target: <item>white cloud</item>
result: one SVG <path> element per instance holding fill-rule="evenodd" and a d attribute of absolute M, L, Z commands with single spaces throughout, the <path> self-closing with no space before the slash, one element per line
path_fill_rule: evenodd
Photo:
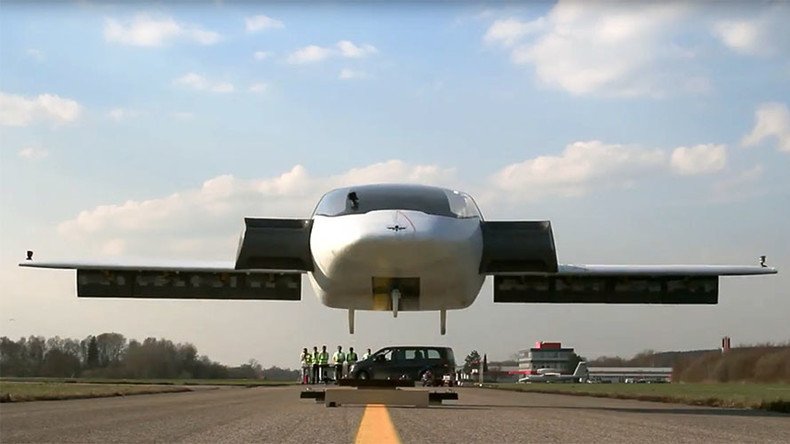
<path fill-rule="evenodd" d="M 743 146 L 754 146 L 759 144 L 765 139 L 774 137 L 777 141 L 777 149 L 784 152 L 790 152 L 790 111 L 784 103 L 764 103 L 759 105 L 755 113 L 755 125 L 752 131 L 742 139 Z"/>
<path fill-rule="evenodd" d="M 218 93 L 228 93 L 236 91 L 234 85 L 228 82 L 218 81 L 210 81 L 203 76 L 196 73 L 188 73 L 183 76 L 178 78 L 173 81 L 174 84 L 189 87 L 195 90 L 202 91 L 206 91 Z"/>
<path fill-rule="evenodd" d="M 107 113 L 108 117 L 116 122 L 120 122 L 132 118 L 138 117 L 141 113 L 138 111 L 129 109 L 121 108 L 114 108 Z"/>
<path fill-rule="evenodd" d="M 506 166 L 492 176 L 490 181 L 498 188 L 512 192 L 520 199 L 532 200 L 548 196 L 572 197 L 585 195 L 595 189 L 617 187 L 627 187 L 649 174 L 664 175 L 671 173 L 686 175 L 709 174 L 723 170 L 727 161 L 726 146 L 716 144 L 703 144 L 690 147 L 677 147 L 668 154 L 666 150 L 618 144 L 609 144 L 596 140 L 572 142 L 558 155 L 544 155 Z"/>
<path fill-rule="evenodd" d="M 694 175 L 711 173 L 720 171 L 726 166 L 727 158 L 727 153 L 725 145 L 707 144 L 703 144 L 690 147 L 677 147 L 672 152 L 670 162 L 672 168 L 676 173 L 684 175 Z"/>
<path fill-rule="evenodd" d="M 290 54 L 287 59 L 288 63 L 295 64 L 304 64 L 318 62 L 327 59 L 332 55 L 333 51 L 331 48 L 327 48 L 314 45 L 310 45 L 299 49 Z"/>
<path fill-rule="evenodd" d="M 116 239 L 118 238 L 108 240 L 101 246 L 100 253 L 106 256 L 117 256 L 123 254 L 126 250 L 126 241 L 123 239 Z"/>
<path fill-rule="evenodd" d="M 343 80 L 362 79 L 367 78 L 367 73 L 358 70 L 354 70 L 349 68 L 343 68 L 340 72 L 338 76 L 339 79 Z"/>
<path fill-rule="evenodd" d="M 104 37 L 106 41 L 128 45 L 148 47 L 159 47 L 176 40 L 189 41 L 204 45 L 216 44 L 222 38 L 218 33 L 206 30 L 196 26 L 178 22 L 168 17 L 155 18 L 142 14 L 124 21 L 109 18 L 105 20 L 104 31 Z"/>
<path fill-rule="evenodd" d="M 268 29 L 272 29 L 283 28 L 284 26 L 283 22 L 272 18 L 265 15 L 258 15 L 245 18 L 246 31 L 250 33 L 258 32 L 264 30 Z"/>
<path fill-rule="evenodd" d="M 42 159 L 47 157 L 49 153 L 45 150 L 40 148 L 34 147 L 27 147 L 22 149 L 17 153 L 19 157 L 24 159 L 33 161 Z"/>
<path fill-rule="evenodd" d="M 499 43 L 508 47 L 512 46 L 524 37 L 542 30 L 546 25 L 546 20 L 542 17 L 530 22 L 526 22 L 515 18 L 511 18 L 496 20 L 488 29 L 484 37 L 484 41 L 488 43 Z"/>
<path fill-rule="evenodd" d="M 666 154 L 660 150 L 642 148 L 617 144 L 608 144 L 598 141 L 580 141 L 568 145 L 559 156 L 541 156 L 508 166 L 497 172 L 492 178 L 494 185 L 502 189 L 522 193 L 524 197 L 535 198 L 547 195 L 574 196 L 584 195 L 592 188 L 598 186 L 624 186 L 645 173 L 662 169 L 666 163 Z"/>
<path fill-rule="evenodd" d="M 258 61 L 262 61 L 267 59 L 271 57 L 274 53 L 267 51 L 257 51 L 253 53 L 253 58 Z"/>
<path fill-rule="evenodd" d="M 43 120 L 50 121 L 58 124 L 74 122 L 81 116 L 82 106 L 74 100 L 51 94 L 41 94 L 32 98 L 0 92 L 0 125 L 7 126 L 28 126 L 36 121 Z"/>
<path fill-rule="evenodd" d="M 253 84 L 249 86 L 248 91 L 254 93 L 263 93 L 267 91 L 269 86 L 265 83 L 259 82 Z"/>
<path fill-rule="evenodd" d="M 359 46 L 350 41 L 345 40 L 338 42 L 336 46 L 339 50 L 342 57 L 351 58 L 361 58 L 378 52 L 376 48 L 370 44 L 366 44 Z"/>
<path fill-rule="evenodd" d="M 787 55 L 787 51 L 790 51 L 790 35 L 787 31 L 787 24 L 790 19 L 790 10 L 787 3 L 778 2 L 768 7 L 761 7 L 755 8 L 758 12 L 755 16 L 748 18 L 741 18 L 716 21 L 712 27 L 713 34 L 726 46 L 732 50 L 741 54 L 756 56 L 769 56 L 779 54 Z"/>
<path fill-rule="evenodd" d="M 346 40 L 342 40 L 332 47 L 323 47 L 315 45 L 310 45 L 299 49 L 290 54 L 287 59 L 288 63 L 295 64 L 305 64 L 319 62 L 327 59 L 331 57 L 352 58 L 363 58 L 378 52 L 377 48 L 369 44 L 357 45 L 350 41 Z"/>
<path fill-rule="evenodd" d="M 510 51 L 511 60 L 514 64 L 533 66 L 538 80 L 549 87 L 561 89 L 575 95 L 595 95 L 627 97 L 644 96 L 659 97 L 675 91 L 690 92 L 704 92 L 710 88 L 706 78 L 695 73 L 688 62 L 694 52 L 679 45 L 679 28 L 689 9 L 685 4 L 644 2 L 629 3 L 569 2 L 561 1 L 545 16 L 531 22 L 525 22 L 513 17 L 495 21 L 488 29 L 483 39 L 490 43 L 498 43 Z"/>
<path fill-rule="evenodd" d="M 757 54 L 765 51 L 765 46 L 760 43 L 760 30 L 756 21 L 723 21 L 717 23 L 714 27 L 714 33 L 725 45 L 738 52 L 749 54 Z"/>
<path fill-rule="evenodd" d="M 301 164 L 284 173 L 274 177 L 246 180 L 224 175 L 207 180 L 199 188 L 173 193 L 167 196 L 143 200 L 130 200 L 123 203 L 99 206 L 81 212 L 74 218 L 60 223 L 57 230 L 62 236 L 83 241 L 88 248 L 103 254 L 132 254 L 163 255 L 178 253 L 199 253 L 205 256 L 220 250 L 232 256 L 242 217 L 307 217 L 322 194 L 332 188 L 364 183 L 405 182 L 447 185 L 455 180 L 455 171 L 431 165 L 413 165 L 397 160 L 392 160 L 354 169 L 332 176 L 312 176 Z"/>

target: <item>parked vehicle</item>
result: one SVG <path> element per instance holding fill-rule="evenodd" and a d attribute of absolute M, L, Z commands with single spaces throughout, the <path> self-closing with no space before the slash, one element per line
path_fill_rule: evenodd
<path fill-rule="evenodd" d="M 358 362 L 350 368 L 350 377 L 357 379 L 401 379 L 406 378 L 420 382 L 424 385 L 442 385 L 445 375 L 452 375 L 455 370 L 455 362 L 452 349 L 448 347 L 428 346 L 392 346 L 383 348 L 374 353 L 367 359 Z"/>

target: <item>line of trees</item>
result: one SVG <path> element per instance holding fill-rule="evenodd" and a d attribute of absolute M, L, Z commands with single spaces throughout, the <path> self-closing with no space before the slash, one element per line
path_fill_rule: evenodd
<path fill-rule="evenodd" d="M 597 367 L 672 367 L 676 359 L 676 354 L 686 353 L 688 352 L 657 352 L 648 349 L 641 352 L 630 358 L 624 358 L 617 356 L 604 356 L 596 358 L 588 362 L 588 366 Z"/>
<path fill-rule="evenodd" d="M 0 338 L 0 376 L 35 377 L 77 377 L 147 379 L 155 378 L 204 379 L 255 379 L 294 380 L 298 379 L 298 371 L 273 367 L 265 371 L 257 361 L 252 360 L 238 367 L 229 367 L 213 361 L 204 355 L 199 355 L 196 347 L 189 343 L 174 343 L 167 339 L 147 338 L 141 342 L 133 339 L 128 340 L 120 333 L 104 333 L 79 340 L 69 338 L 32 336 L 14 341 L 5 336 Z"/>
<path fill-rule="evenodd" d="M 790 346 L 780 346 L 763 345 L 733 348 L 724 353 L 717 351 L 707 352 L 695 358 L 680 359 L 673 367 L 673 381 L 682 382 L 754 382 L 773 383 L 777 382 L 790 383 Z"/>
<path fill-rule="evenodd" d="M 591 367 L 673 367 L 672 382 L 762 382 L 766 383 L 777 382 L 790 383 L 790 344 L 742 345 L 723 353 L 719 350 L 705 350 L 658 352 L 646 350 L 629 359 L 618 357 L 600 357 L 588 362 Z"/>

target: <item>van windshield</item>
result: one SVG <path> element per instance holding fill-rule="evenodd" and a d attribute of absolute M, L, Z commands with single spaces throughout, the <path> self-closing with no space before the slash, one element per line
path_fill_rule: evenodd
<path fill-rule="evenodd" d="M 429 214 L 457 218 L 464 218 L 481 217 L 479 210 L 473 199 L 467 194 L 462 192 L 433 187 L 414 185 L 367 185 L 337 189 L 329 192 L 322 197 L 314 211 L 314 215 L 329 216 L 336 216 L 352 214 L 360 214 L 380 210 L 408 210 L 419 211 Z"/>

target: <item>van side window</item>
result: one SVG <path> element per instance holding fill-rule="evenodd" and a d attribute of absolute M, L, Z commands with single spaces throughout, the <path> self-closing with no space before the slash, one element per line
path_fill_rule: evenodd
<path fill-rule="evenodd" d="M 394 349 L 391 356 L 391 360 L 394 361 L 403 361 L 405 360 L 405 356 L 404 351 L 403 349 Z"/>
<path fill-rule="evenodd" d="M 439 351 L 435 349 L 427 349 L 428 359 L 441 359 L 441 357 Z"/>
<path fill-rule="evenodd" d="M 390 349 L 385 351 L 377 353 L 374 357 L 375 362 L 387 362 L 392 361 L 393 357 L 393 351 L 394 350 Z"/>

